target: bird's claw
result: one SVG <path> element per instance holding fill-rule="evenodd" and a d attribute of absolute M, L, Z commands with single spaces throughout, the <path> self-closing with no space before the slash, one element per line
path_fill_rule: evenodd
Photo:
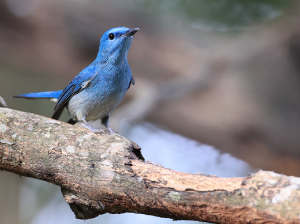
<path fill-rule="evenodd" d="M 98 134 L 103 133 L 104 133 L 107 131 L 103 129 L 97 129 L 93 128 L 89 125 L 86 125 L 83 121 L 82 126 L 91 131 L 94 133 Z M 114 133 L 111 128 L 108 127 L 109 132 L 112 134 L 114 134 Z"/>
<path fill-rule="evenodd" d="M 88 129 L 94 133 L 101 134 L 99 133 L 103 133 L 106 131 L 103 129 L 95 129 L 90 126 L 86 125 L 87 124 L 82 123 L 83 126 Z"/>
<path fill-rule="evenodd" d="M 106 131 L 103 129 L 96 129 L 93 128 L 89 129 L 89 130 L 97 134 L 103 133 Z"/>

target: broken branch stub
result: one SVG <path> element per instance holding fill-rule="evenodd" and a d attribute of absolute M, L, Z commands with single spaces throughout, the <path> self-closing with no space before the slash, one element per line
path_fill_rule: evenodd
<path fill-rule="evenodd" d="M 3 98 L 0 96 L 0 107 L 7 107 L 7 105 Z"/>

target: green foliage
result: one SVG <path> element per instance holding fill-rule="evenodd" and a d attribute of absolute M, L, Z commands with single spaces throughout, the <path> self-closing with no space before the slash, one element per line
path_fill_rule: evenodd
<path fill-rule="evenodd" d="M 195 22 L 204 22 L 208 24 L 221 24 L 234 27 L 237 26 L 244 26 L 253 24 L 253 23 L 275 18 L 280 15 L 284 14 L 285 11 L 297 2 L 294 0 L 287 1 L 277 0 L 214 0 L 168 0 L 162 1 L 158 0 L 146 1 L 134 1 L 139 4 L 139 9 L 141 9 L 156 16 L 162 17 L 171 14 L 175 16 L 184 16 L 188 21 Z"/>

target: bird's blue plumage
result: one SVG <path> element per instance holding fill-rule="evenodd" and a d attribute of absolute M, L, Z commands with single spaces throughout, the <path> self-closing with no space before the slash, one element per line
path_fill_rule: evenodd
<path fill-rule="evenodd" d="M 54 109 L 54 114 L 56 114 L 60 109 L 64 108 L 72 96 L 77 93 L 81 90 L 83 89 L 84 85 L 85 82 L 89 82 L 93 77 L 95 73 L 95 68 L 91 66 L 90 66 L 86 68 L 69 83 L 62 92 L 58 98 L 57 103 Z M 59 118 L 60 114 L 59 115 L 57 119 Z"/>
<path fill-rule="evenodd" d="M 112 132 L 112 131 L 109 127 L 109 118 L 110 114 L 119 103 L 129 88 L 131 84 L 136 84 L 127 61 L 127 55 L 133 36 L 139 29 L 129 29 L 125 27 L 116 27 L 118 28 L 113 28 L 104 33 L 100 41 L 100 47 L 96 59 L 87 67 L 83 70 L 68 84 L 64 90 L 60 91 L 51 92 L 31 93 L 15 96 L 21 98 L 43 98 L 58 99 L 52 117 L 53 118 L 58 120 L 65 106 L 68 110 L 70 115 L 74 121 L 82 121 L 86 127 L 93 131 L 97 131 L 90 126 L 87 121 L 91 121 L 101 119 L 102 124 Z"/>

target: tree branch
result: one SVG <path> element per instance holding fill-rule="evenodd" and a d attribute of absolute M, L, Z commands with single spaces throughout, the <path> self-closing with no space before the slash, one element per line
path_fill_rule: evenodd
<path fill-rule="evenodd" d="M 173 171 L 151 163 L 145 163 L 139 147 L 134 143 L 116 134 L 112 135 L 105 133 L 98 135 L 83 128 L 74 126 L 37 115 L 4 108 L 0 108 L 0 169 L 46 181 L 60 186 L 64 197 L 68 203 L 78 219 L 89 219 L 105 213 L 123 213 L 127 212 L 138 213 L 170 218 L 177 220 L 194 220 L 218 223 L 299 223 L 300 207 L 300 178 L 284 176 L 272 172 L 260 171 L 243 178 L 220 178 L 208 175 L 196 175 Z"/>

